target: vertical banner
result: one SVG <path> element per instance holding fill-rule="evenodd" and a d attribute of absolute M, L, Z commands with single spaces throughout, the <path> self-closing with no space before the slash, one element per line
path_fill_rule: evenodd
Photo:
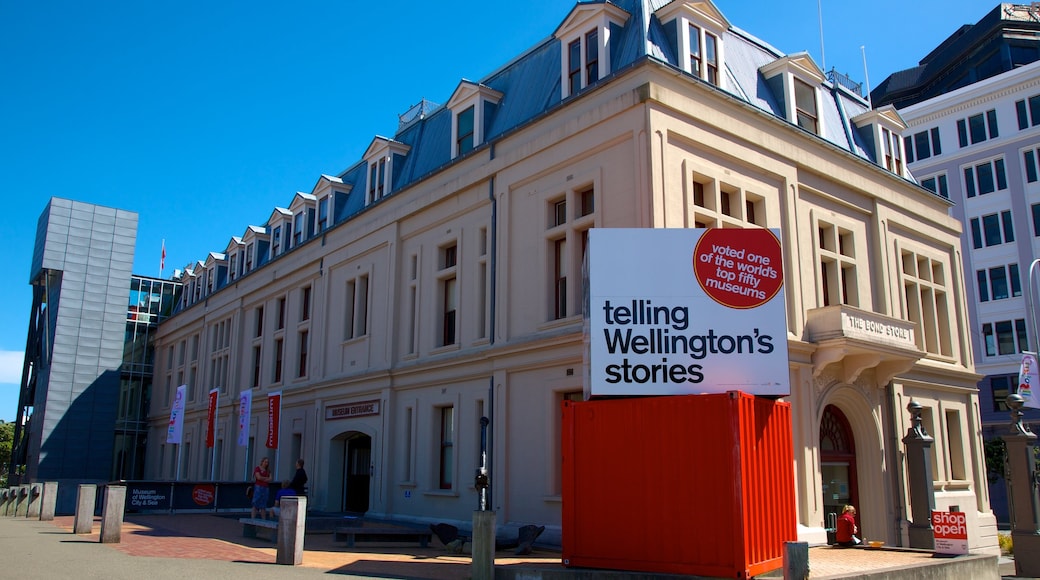
<path fill-rule="evenodd" d="M 277 449 L 279 446 L 279 431 L 281 398 L 281 392 L 268 394 L 268 434 L 266 447 L 270 449 Z"/>
<path fill-rule="evenodd" d="M 183 425 L 184 421 L 184 410 L 186 391 L 186 385 L 182 385 L 176 388 L 175 397 L 171 410 L 166 443 L 179 444 L 182 442 Z"/>
<path fill-rule="evenodd" d="M 206 446 L 208 448 L 213 448 L 214 446 L 216 417 L 218 402 L 218 389 L 212 389 L 209 393 L 207 423 Z"/>
<path fill-rule="evenodd" d="M 1037 366 L 1037 358 L 1035 353 L 1024 351 L 1019 373 L 1017 393 L 1023 398 L 1024 406 L 1040 409 L 1040 397 L 1034 390 L 1040 382 L 1040 370 Z"/>
<path fill-rule="evenodd" d="M 246 389 L 240 395 L 238 426 L 238 446 L 247 447 L 249 439 L 249 424 L 252 402 L 252 389 Z"/>

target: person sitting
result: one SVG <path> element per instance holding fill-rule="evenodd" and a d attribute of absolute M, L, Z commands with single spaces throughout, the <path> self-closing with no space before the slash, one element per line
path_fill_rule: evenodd
<path fill-rule="evenodd" d="M 863 543 L 857 536 L 859 531 L 855 521 L 856 509 L 853 505 L 845 505 L 843 509 L 842 514 L 837 521 L 836 538 L 838 546 L 847 547 L 852 547 Z"/>
<path fill-rule="evenodd" d="M 296 495 L 295 491 L 290 486 L 290 480 L 285 480 L 281 482 L 281 489 L 275 494 L 274 501 L 274 505 L 272 509 L 274 518 L 276 520 L 280 519 L 280 501 L 283 497 Z"/>

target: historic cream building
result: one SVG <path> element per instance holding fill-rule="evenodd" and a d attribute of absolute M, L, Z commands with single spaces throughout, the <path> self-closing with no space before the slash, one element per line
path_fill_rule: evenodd
<path fill-rule="evenodd" d="M 785 254 L 788 337 L 799 538 L 821 544 L 837 505 L 856 503 L 865 537 L 905 546 L 910 506 L 903 438 L 910 426 L 909 401 L 924 405 L 924 426 L 935 439 L 931 456 L 936 508 L 968 512 L 972 549 L 996 550 L 996 526 L 988 503 L 957 221 L 949 216 L 950 202 L 917 185 L 902 163 L 902 121 L 892 108 L 875 110 L 841 79 L 828 79 L 807 54 L 785 55 L 737 28 L 709 1 L 620 0 L 577 4 L 547 39 L 478 82 L 461 81 L 442 107 L 423 102 L 403 118 L 393 138 L 375 136 L 359 163 L 335 175 L 321 175 L 310 191 L 287 196 L 288 205 L 184 271 L 181 310 L 160 326 L 148 448 L 150 478 L 242 480 L 265 454 L 275 460 L 278 477 L 289 477 L 297 455 L 308 460 L 312 508 L 418 521 L 468 524 L 478 501 L 473 479 L 479 462 L 480 416 L 490 417 L 491 504 L 503 529 L 530 523 L 548 526 L 542 539 L 559 540 L 561 515 L 560 401 L 582 397 L 582 258 L 589 228 L 599 227 L 688 228 L 780 228 Z M 181 447 L 165 444 L 173 392 L 180 383 L 189 386 Z M 268 449 L 268 394 L 282 394 L 278 449 Z M 205 447 L 208 390 L 220 390 L 215 448 Z M 239 446 L 239 396 L 252 391 L 247 445 Z"/>

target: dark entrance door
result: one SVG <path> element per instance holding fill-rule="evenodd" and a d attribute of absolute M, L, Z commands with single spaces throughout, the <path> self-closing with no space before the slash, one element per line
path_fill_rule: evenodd
<path fill-rule="evenodd" d="M 859 511 L 856 469 L 855 445 L 850 425 L 844 413 L 832 404 L 825 408 L 821 421 L 820 438 L 822 488 L 825 522 L 829 544 L 834 544 L 837 521 L 845 505 L 854 505 Z"/>
<path fill-rule="evenodd" d="M 347 443 L 344 449 L 345 455 L 343 459 L 344 470 L 343 479 L 345 483 L 343 502 L 343 509 L 348 512 L 365 513 L 369 508 L 369 494 L 371 470 L 371 438 L 367 435 L 356 433 L 347 439 Z"/>

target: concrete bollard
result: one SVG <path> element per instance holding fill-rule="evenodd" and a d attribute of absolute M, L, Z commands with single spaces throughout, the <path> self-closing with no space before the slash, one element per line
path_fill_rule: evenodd
<path fill-rule="evenodd" d="M 303 561 L 303 551 L 305 532 L 305 524 L 307 501 L 306 496 L 284 496 L 279 501 L 280 513 L 277 534 L 277 540 L 276 563 L 284 565 L 300 565 Z"/>
<path fill-rule="evenodd" d="M 80 484 L 78 488 L 77 503 L 74 519 L 73 534 L 89 534 L 92 532 L 96 499 L 97 484 Z"/>
<path fill-rule="evenodd" d="M 100 537 L 100 543 L 121 543 L 121 530 L 125 508 L 126 486 L 122 485 L 106 485 L 104 493 Z"/>
<path fill-rule="evenodd" d="M 28 503 L 26 517 L 32 519 L 39 519 L 40 513 L 41 503 L 42 487 L 38 482 L 33 484 L 30 484 L 28 496 Z"/>
<path fill-rule="evenodd" d="M 472 580 L 493 580 L 495 576 L 494 566 L 495 562 L 496 536 L 496 511 L 481 511 L 473 511 L 473 530 L 471 576 Z"/>
<path fill-rule="evenodd" d="M 784 580 L 807 580 L 810 574 L 809 563 L 808 542 L 794 542 L 790 541 L 784 543 L 783 570 L 784 576 Z"/>
<path fill-rule="evenodd" d="M 15 513 L 15 517 L 26 517 L 29 500 L 29 484 L 18 485 L 18 495 Z"/>
<path fill-rule="evenodd" d="M 10 490 L 6 488 L 1 490 L 0 491 L 0 516 L 6 516 L 10 498 Z"/>
<path fill-rule="evenodd" d="M 44 482 L 41 500 L 40 521 L 53 521 L 55 516 L 58 486 L 58 482 Z"/>

